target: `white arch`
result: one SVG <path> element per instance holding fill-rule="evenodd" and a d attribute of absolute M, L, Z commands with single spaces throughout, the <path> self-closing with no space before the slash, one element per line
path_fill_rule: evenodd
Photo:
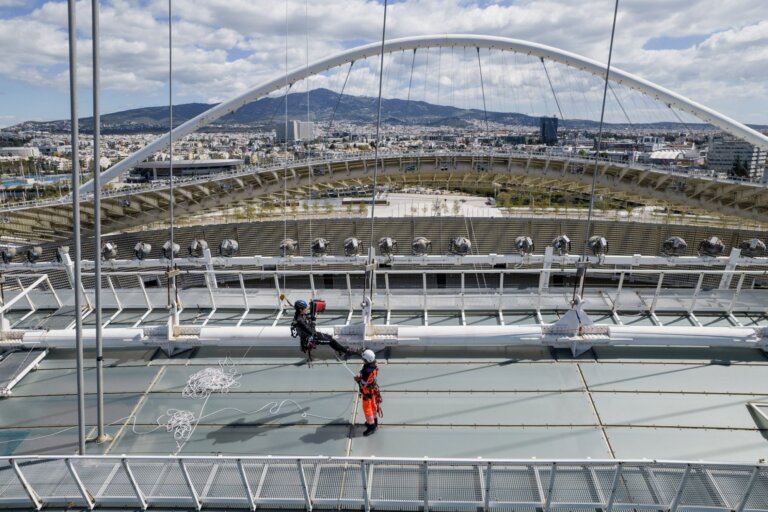
<path fill-rule="evenodd" d="M 605 65 L 595 61 L 557 48 L 516 39 L 479 35 L 445 35 L 441 36 L 420 36 L 395 39 L 385 42 L 383 53 L 443 46 L 473 47 L 506 50 L 526 54 L 557 62 L 599 76 L 605 76 Z M 191 119 L 174 129 L 172 133 L 174 141 L 249 103 L 305 78 L 345 64 L 379 54 L 383 51 L 380 43 L 371 43 L 317 61 L 307 66 L 298 68 L 281 77 L 268 81 L 233 99 L 226 101 Z M 687 112 L 768 152 L 768 137 L 722 114 L 662 87 L 612 66 L 609 80 L 628 86 L 671 106 Z M 168 145 L 170 135 L 166 133 L 140 150 L 127 157 L 102 173 L 102 183 L 106 183 Z M 82 193 L 92 192 L 92 181 L 81 186 Z"/>

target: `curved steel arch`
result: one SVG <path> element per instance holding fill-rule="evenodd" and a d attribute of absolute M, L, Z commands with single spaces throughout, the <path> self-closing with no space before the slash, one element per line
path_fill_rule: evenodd
<path fill-rule="evenodd" d="M 561 49 L 526 41 L 501 37 L 478 35 L 419 36 L 395 39 L 386 42 L 383 47 L 380 43 L 373 43 L 349 50 L 293 70 L 285 75 L 262 84 L 241 95 L 217 105 L 184 123 L 108 169 L 101 174 L 103 184 L 147 158 L 155 152 L 169 145 L 170 137 L 178 139 L 260 98 L 303 79 L 335 67 L 372 56 L 404 50 L 446 46 L 474 47 L 512 51 L 551 60 L 602 77 L 606 70 L 605 65 L 593 60 Z M 610 80 L 637 90 L 666 104 L 689 113 L 768 152 L 768 137 L 722 114 L 671 91 L 627 72 L 612 67 L 609 76 Z M 92 180 L 80 187 L 83 193 L 92 192 Z"/>

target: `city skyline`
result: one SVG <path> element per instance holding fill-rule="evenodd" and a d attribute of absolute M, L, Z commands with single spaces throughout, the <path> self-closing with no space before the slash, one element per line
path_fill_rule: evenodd
<path fill-rule="evenodd" d="M 282 74 L 287 66 L 293 68 L 342 50 L 374 41 L 381 37 L 382 3 L 359 0 L 319 2 L 298 0 L 276 5 L 272 11 L 248 2 L 207 2 L 201 7 L 184 0 L 173 3 L 174 103 L 218 102 L 243 92 L 259 82 Z M 669 11 L 668 3 L 626 0 L 620 4 L 613 65 L 686 96 L 745 123 L 765 124 L 768 52 L 761 52 L 768 28 L 759 0 L 739 0 L 726 3 L 702 0 Z M 388 11 L 387 38 L 433 33 L 480 33 L 523 39 L 558 47 L 605 63 L 607 57 L 613 1 L 597 0 L 572 5 L 562 0 L 547 2 L 521 1 L 510 2 L 417 0 L 392 3 Z M 66 15 L 67 2 L 0 0 L 0 34 L 6 62 L 0 69 L 0 127 L 31 120 L 65 119 L 69 117 Z M 101 2 L 102 113 L 167 104 L 168 52 L 167 1 L 119 1 Z M 91 114 L 90 89 L 91 80 L 90 1 L 78 2 L 78 39 L 81 118 Z M 369 64 L 348 92 L 353 94 L 371 92 L 378 67 Z M 462 90 L 460 78 L 439 76 L 437 91 Z M 319 76 L 310 81 L 309 88 L 332 85 L 333 77 Z M 445 93 L 441 103 L 460 105 Z M 399 81 L 408 79 L 402 68 Z"/>

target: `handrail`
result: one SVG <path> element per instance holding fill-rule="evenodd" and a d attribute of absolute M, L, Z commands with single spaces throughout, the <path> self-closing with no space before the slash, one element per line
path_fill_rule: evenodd
<path fill-rule="evenodd" d="M 666 510 L 695 509 L 754 511 L 762 509 L 762 499 L 752 503 L 753 493 L 759 497 L 768 480 L 766 464 L 620 459 L 498 459 L 289 456 L 148 456 L 130 455 L 32 456 L 6 457 L 8 473 L 0 494 L 0 508 L 62 506 L 151 508 L 225 506 L 236 510 L 275 506 L 311 510 L 318 505 L 343 510 L 370 510 L 374 508 L 446 507 L 479 509 L 485 512 L 500 508 L 538 508 L 546 512 L 562 508 Z M 402 477 L 398 486 L 388 485 L 389 479 L 373 478 L 377 472 Z M 701 485 L 711 485 L 717 492 L 700 493 Z M 654 484 L 660 478 L 668 484 L 663 489 Z M 424 478 L 408 478 L 417 469 Z M 696 503 L 688 503 L 688 494 L 696 495 Z M 307 471 L 314 472 L 314 480 L 308 479 Z M 633 485 L 621 484 L 629 479 Z M 323 473 L 328 479 L 317 479 Z"/>

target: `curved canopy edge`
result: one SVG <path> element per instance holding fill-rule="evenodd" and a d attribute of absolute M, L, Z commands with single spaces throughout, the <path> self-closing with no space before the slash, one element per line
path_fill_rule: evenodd
<path fill-rule="evenodd" d="M 219 104 L 180 125 L 111 167 L 101 174 L 102 183 L 108 182 L 146 159 L 154 153 L 169 146 L 169 141 L 179 139 L 251 102 L 298 81 L 341 65 L 380 54 L 382 50 L 381 43 L 371 43 L 330 56 L 293 70 L 285 75 L 263 83 L 232 99 Z M 557 48 L 521 40 L 493 36 L 457 34 L 453 35 L 408 37 L 386 41 L 383 49 L 384 53 L 423 48 L 446 46 L 472 47 L 504 50 L 527 54 L 559 63 L 600 76 L 605 74 L 606 66 L 594 60 Z M 716 111 L 653 83 L 612 66 L 609 77 L 611 81 L 633 88 L 668 105 L 691 114 L 768 152 L 768 137 Z M 90 180 L 81 187 L 81 193 L 93 192 L 93 184 Z"/>

